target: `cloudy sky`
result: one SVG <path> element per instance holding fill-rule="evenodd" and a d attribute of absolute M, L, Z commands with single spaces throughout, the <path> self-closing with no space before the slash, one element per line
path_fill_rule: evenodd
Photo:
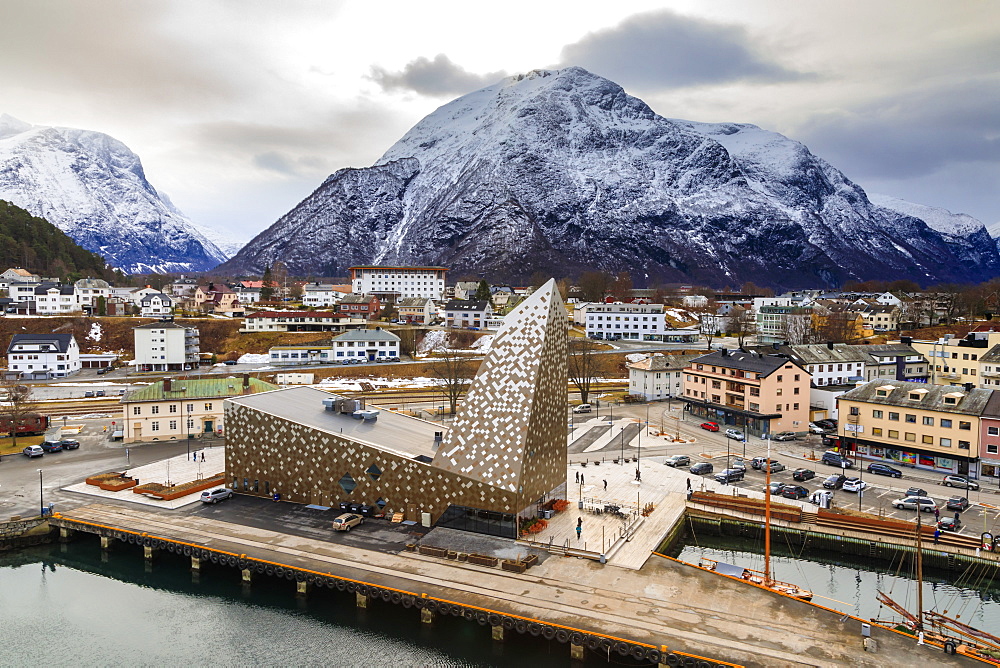
<path fill-rule="evenodd" d="M 576 64 L 615 81 L 664 116 L 711 122 L 749 122 L 800 140 L 867 190 L 974 215 L 989 226 L 1000 218 L 1000 2 L 842 0 L 824 3 L 768 0 L 645 2 L 347 2 L 295 0 L 0 0 L 0 110 L 29 123 L 100 130 L 120 139 L 142 157 L 149 180 L 195 221 L 245 240 L 270 225 L 339 168 L 369 166 L 424 115 L 453 98 L 514 73 Z"/>

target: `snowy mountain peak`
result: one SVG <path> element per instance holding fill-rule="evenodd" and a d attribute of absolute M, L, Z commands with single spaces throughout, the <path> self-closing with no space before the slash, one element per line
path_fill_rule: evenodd
<path fill-rule="evenodd" d="M 130 273 L 206 270 L 225 260 L 226 256 L 147 182 L 140 158 L 120 141 L 102 133 L 71 128 L 34 126 L 3 114 L 0 118 L 0 197 L 54 224 L 82 246 L 105 257 L 110 264 Z"/>
<path fill-rule="evenodd" d="M 241 250 L 222 270 L 258 271 L 280 258 L 297 274 L 337 275 L 353 264 L 434 264 L 498 280 L 523 281 L 536 271 L 569 277 L 585 270 L 629 271 L 638 282 L 696 282 L 719 286 L 749 281 L 783 287 L 838 285 L 850 278 L 895 276 L 921 282 L 962 281 L 1000 274 L 1000 259 L 991 240 L 941 233 L 921 219 L 872 204 L 860 187 L 797 141 L 749 124 L 695 122 L 664 118 L 615 83 L 577 67 L 515 75 L 447 103 L 418 122 L 369 169 L 344 169 L 330 176 L 315 192 Z"/>
<path fill-rule="evenodd" d="M 870 201 L 879 206 L 910 216 L 921 219 L 931 227 L 939 232 L 951 235 L 966 236 L 986 230 L 984 224 L 976 218 L 966 214 L 956 214 L 942 208 L 919 204 L 880 194 L 869 194 Z"/>

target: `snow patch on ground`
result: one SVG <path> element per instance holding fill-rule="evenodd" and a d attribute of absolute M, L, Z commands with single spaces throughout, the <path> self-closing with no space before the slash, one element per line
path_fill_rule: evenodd
<path fill-rule="evenodd" d="M 417 352 L 421 354 L 425 354 L 434 350 L 438 350 L 444 348 L 447 344 L 449 336 L 448 332 L 441 330 L 432 330 L 427 333 L 419 345 Z"/>
<path fill-rule="evenodd" d="M 484 335 L 475 341 L 472 345 L 472 349 L 481 351 L 485 352 L 490 351 L 494 337 L 494 335 Z"/>
<path fill-rule="evenodd" d="M 90 330 L 86 338 L 91 340 L 97 342 L 101 341 L 103 334 L 103 330 L 100 323 L 94 321 L 91 325 Z"/>
<path fill-rule="evenodd" d="M 248 353 L 242 355 L 237 361 L 238 364 L 261 364 L 270 362 L 270 354 L 252 354 Z"/>
<path fill-rule="evenodd" d="M 385 378 L 363 379 L 335 378 L 324 378 L 316 387 L 327 390 L 342 391 L 362 391 L 361 383 L 377 387 L 388 388 L 422 388 L 435 387 L 440 383 L 438 379 L 426 377 L 402 378 Z"/>
<path fill-rule="evenodd" d="M 625 356 L 628 361 L 634 363 L 641 361 L 650 356 L 645 353 L 632 353 Z"/>

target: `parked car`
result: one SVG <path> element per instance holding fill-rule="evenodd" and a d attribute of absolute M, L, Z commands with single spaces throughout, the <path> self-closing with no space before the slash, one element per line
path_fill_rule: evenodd
<path fill-rule="evenodd" d="M 881 463 L 872 463 L 867 466 L 867 471 L 873 474 L 889 476 L 895 478 L 899 478 L 903 475 L 901 471 L 889 465 Z"/>
<path fill-rule="evenodd" d="M 95 397 L 95 395 L 94 391 L 85 391 L 84 393 L 84 397 L 87 398 L 91 398 Z"/>
<path fill-rule="evenodd" d="M 63 447 L 60 441 L 44 441 L 40 446 L 44 452 L 48 453 L 61 452 Z"/>
<path fill-rule="evenodd" d="M 583 413 L 589 413 L 593 410 L 591 404 L 587 403 L 582 404 L 578 405 L 573 408 L 573 412 L 578 414 Z"/>
<path fill-rule="evenodd" d="M 785 470 L 786 468 L 785 466 L 776 460 L 771 459 L 770 464 L 770 472 L 774 473 Z"/>
<path fill-rule="evenodd" d="M 200 499 L 202 502 L 215 504 L 222 500 L 229 499 L 234 495 L 232 489 L 224 488 L 218 488 L 214 490 L 202 492 Z"/>
<path fill-rule="evenodd" d="M 751 460 L 751 465 L 753 469 L 758 470 L 762 470 L 765 465 L 766 465 L 767 459 L 766 457 L 756 457 Z"/>
<path fill-rule="evenodd" d="M 951 496 L 946 503 L 946 508 L 949 510 L 962 512 L 971 505 L 966 497 L 958 496 Z"/>
<path fill-rule="evenodd" d="M 690 465 L 690 457 L 686 455 L 674 455 L 666 459 L 664 463 L 669 466 L 674 467 L 682 466 L 686 466 Z"/>
<path fill-rule="evenodd" d="M 746 464 L 742 457 L 737 457 L 730 463 L 730 468 L 746 471 Z"/>
<path fill-rule="evenodd" d="M 906 491 L 904 495 L 907 496 L 919 496 L 924 497 L 928 496 L 927 491 L 917 487 L 911 486 Z"/>
<path fill-rule="evenodd" d="M 808 469 L 800 468 L 793 471 L 792 476 L 793 480 L 800 482 L 803 482 L 811 479 L 816 476 L 815 472 Z"/>
<path fill-rule="evenodd" d="M 958 475 L 946 475 L 943 479 L 943 485 L 950 487 L 958 487 L 973 490 L 977 490 L 980 488 L 979 483 L 964 476 Z"/>
<path fill-rule="evenodd" d="M 224 363 L 224 364 L 229 366 L 236 365 L 237 363 L 237 361 L 233 360 L 226 360 Z"/>
<path fill-rule="evenodd" d="M 769 486 L 763 488 L 763 491 L 772 495 L 779 495 L 786 483 L 776 482 L 771 482 Z"/>
<path fill-rule="evenodd" d="M 808 429 L 811 434 L 815 434 L 822 435 L 827 431 L 823 427 L 814 423 L 810 423 Z"/>
<path fill-rule="evenodd" d="M 95 396 L 98 397 L 105 397 L 107 393 L 103 390 L 98 390 L 96 391 L 95 392 Z"/>
<path fill-rule="evenodd" d="M 60 442 L 63 450 L 70 450 L 77 449 L 81 446 L 78 440 L 72 439 L 62 439 Z"/>
<path fill-rule="evenodd" d="M 780 432 L 774 435 L 773 438 L 774 441 L 790 441 L 798 439 L 794 432 L 786 431 L 784 432 Z"/>
<path fill-rule="evenodd" d="M 909 496 L 896 500 L 891 503 L 893 507 L 899 509 L 906 509 L 919 510 L 925 512 L 933 512 L 936 507 L 934 500 L 925 496 Z"/>
<path fill-rule="evenodd" d="M 832 466 L 835 466 L 841 468 L 852 468 L 853 464 L 851 461 L 839 453 L 832 451 L 828 451 L 823 454 L 821 459 L 822 463 Z"/>
<path fill-rule="evenodd" d="M 332 527 L 338 531 L 349 531 L 354 527 L 364 523 L 364 518 L 360 515 L 350 513 L 346 513 L 339 516 L 333 520 Z"/>
<path fill-rule="evenodd" d="M 707 462 L 700 462 L 691 466 L 690 471 L 692 474 L 703 475 L 711 474 L 714 470 L 712 464 Z"/>
<path fill-rule="evenodd" d="M 23 454 L 31 458 L 43 456 L 46 452 L 38 445 L 32 445 L 26 447 L 22 450 Z"/>
<path fill-rule="evenodd" d="M 730 428 L 725 430 L 725 436 L 728 438 L 743 441 L 744 439 L 743 433 L 739 430 Z"/>
<path fill-rule="evenodd" d="M 745 475 L 745 470 L 739 469 L 728 468 L 715 475 L 716 482 L 726 483 L 743 480 Z"/>
<path fill-rule="evenodd" d="M 954 517 L 945 517 L 940 520 L 937 525 L 940 530 L 956 532 L 961 528 L 963 523 L 960 518 Z"/>
<path fill-rule="evenodd" d="M 826 478 L 822 484 L 823 487 L 827 489 L 839 489 L 843 487 L 843 483 L 848 477 L 842 474 L 835 474 Z"/>
<path fill-rule="evenodd" d="M 719 425 L 713 422 L 704 422 L 699 426 L 703 429 L 714 432 L 719 432 Z"/>
<path fill-rule="evenodd" d="M 109 367 L 101 367 L 97 369 L 97 374 L 99 375 L 103 375 L 109 372 L 112 369 Z"/>
<path fill-rule="evenodd" d="M 785 485 L 781 488 L 780 495 L 783 497 L 791 499 L 803 499 L 809 496 L 810 492 L 807 488 L 797 485 Z"/>
<path fill-rule="evenodd" d="M 858 492 L 862 491 L 868 487 L 868 484 L 856 477 L 849 477 L 843 482 L 842 489 L 846 492 Z"/>
<path fill-rule="evenodd" d="M 815 420 L 815 424 L 827 430 L 835 430 L 837 427 L 837 421 L 832 419 L 823 419 L 819 420 Z"/>
<path fill-rule="evenodd" d="M 124 389 L 119 389 L 118 391 L 118 395 L 120 396 L 124 396 L 126 394 L 126 390 Z"/>

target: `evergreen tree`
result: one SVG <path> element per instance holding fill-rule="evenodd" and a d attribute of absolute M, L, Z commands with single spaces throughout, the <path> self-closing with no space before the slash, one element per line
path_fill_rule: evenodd
<path fill-rule="evenodd" d="M 270 266 L 265 268 L 262 278 L 262 284 L 260 297 L 261 301 L 271 301 L 274 295 L 273 280 Z"/>
<path fill-rule="evenodd" d="M 479 282 L 474 298 L 477 301 L 490 301 L 491 297 L 490 286 L 487 281 L 484 279 Z"/>

